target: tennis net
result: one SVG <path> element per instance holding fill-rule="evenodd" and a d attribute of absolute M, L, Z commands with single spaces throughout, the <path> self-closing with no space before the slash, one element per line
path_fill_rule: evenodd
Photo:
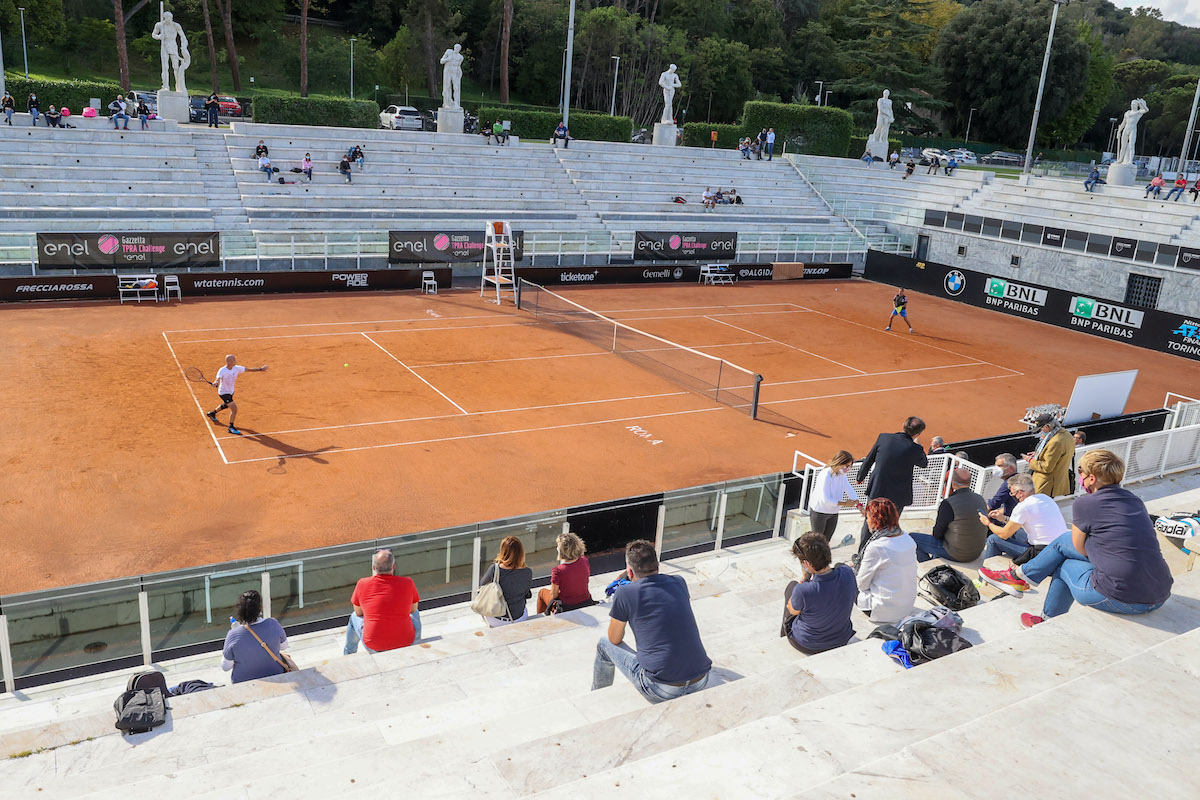
<path fill-rule="evenodd" d="M 643 331 L 595 312 L 537 284 L 520 278 L 517 304 L 519 308 L 565 332 L 572 334 L 680 385 L 757 419 L 760 387 L 762 376 L 724 360 Z"/>

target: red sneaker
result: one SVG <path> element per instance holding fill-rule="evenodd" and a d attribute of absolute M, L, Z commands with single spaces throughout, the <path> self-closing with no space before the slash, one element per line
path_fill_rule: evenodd
<path fill-rule="evenodd" d="M 1005 570 L 991 570 L 981 567 L 978 572 L 982 580 L 998 588 L 1012 596 L 1020 596 L 1020 593 L 1026 591 L 1030 588 L 1027 582 L 1017 576 L 1013 568 Z"/>
<path fill-rule="evenodd" d="M 1020 619 L 1024 628 L 1031 628 L 1045 621 L 1043 617 L 1026 613 L 1022 613 Z"/>

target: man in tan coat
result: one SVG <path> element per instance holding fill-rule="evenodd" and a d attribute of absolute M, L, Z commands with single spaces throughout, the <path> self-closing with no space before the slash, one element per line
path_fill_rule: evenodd
<path fill-rule="evenodd" d="M 1070 472 L 1075 450 L 1075 441 L 1069 432 L 1061 426 L 1057 418 L 1045 412 L 1037 417 L 1035 424 L 1040 430 L 1040 441 L 1034 452 L 1025 454 L 1024 458 L 1029 464 L 1036 493 L 1054 497 L 1070 494 Z"/>

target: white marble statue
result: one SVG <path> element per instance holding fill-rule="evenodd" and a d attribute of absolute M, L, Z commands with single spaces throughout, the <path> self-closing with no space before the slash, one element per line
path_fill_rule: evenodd
<path fill-rule="evenodd" d="M 443 66 L 442 108 L 451 109 L 461 108 L 460 95 L 463 71 L 462 66 L 465 57 L 461 55 L 462 44 L 455 44 L 453 48 L 447 49 L 441 57 L 440 62 Z"/>
<path fill-rule="evenodd" d="M 187 39 L 183 27 L 173 21 L 172 12 L 162 12 L 160 21 L 155 25 L 151 35 L 155 39 L 161 42 L 160 52 L 162 64 L 162 91 L 170 91 L 169 80 L 170 69 L 174 71 L 176 84 L 175 92 L 186 93 L 185 72 L 191 62 Z"/>
<path fill-rule="evenodd" d="M 677 68 L 676 64 L 670 64 L 669 68 L 661 74 L 657 84 L 662 88 L 664 99 L 664 108 L 661 120 L 662 124 L 673 124 L 674 120 L 673 113 L 673 101 L 675 90 L 681 87 L 681 83 L 676 73 Z"/>
<path fill-rule="evenodd" d="M 1139 121 L 1149 110 L 1145 100 L 1140 98 L 1133 100 L 1130 105 L 1130 109 L 1126 112 L 1116 134 L 1117 144 L 1116 164 L 1132 164 L 1134 159 L 1137 136 L 1137 126 Z"/>
<path fill-rule="evenodd" d="M 876 140 L 887 143 L 890 126 L 894 121 L 894 115 L 890 98 L 890 90 L 884 89 L 882 97 L 877 100 L 877 117 L 876 126 L 870 138 Z"/>

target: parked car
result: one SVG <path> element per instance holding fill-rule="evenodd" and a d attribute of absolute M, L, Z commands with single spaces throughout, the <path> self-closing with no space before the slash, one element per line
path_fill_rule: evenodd
<path fill-rule="evenodd" d="M 989 164 L 1005 166 L 1014 166 L 1019 167 L 1024 165 L 1024 155 L 1005 151 L 994 151 L 983 158 L 983 162 Z"/>
<path fill-rule="evenodd" d="M 205 106 L 206 96 L 191 96 L 189 99 L 190 108 L 189 109 L 189 121 L 195 123 L 207 123 L 207 110 Z"/>
<path fill-rule="evenodd" d="M 921 151 L 921 159 L 920 163 L 923 165 L 928 165 L 932 163 L 936 160 L 943 166 L 948 163 L 950 156 L 945 152 L 937 148 L 926 148 Z"/>
<path fill-rule="evenodd" d="M 953 157 L 961 164 L 978 164 L 978 157 L 973 151 L 963 148 L 957 148 L 946 151 L 948 155 Z"/>
<path fill-rule="evenodd" d="M 384 111 L 379 114 L 380 127 L 393 130 L 406 130 L 419 131 L 423 129 L 421 114 L 416 108 L 409 106 L 390 105 Z"/>
<path fill-rule="evenodd" d="M 238 100 L 231 96 L 226 96 L 218 95 L 217 98 L 219 105 L 219 116 L 243 116 L 242 107 Z"/>

